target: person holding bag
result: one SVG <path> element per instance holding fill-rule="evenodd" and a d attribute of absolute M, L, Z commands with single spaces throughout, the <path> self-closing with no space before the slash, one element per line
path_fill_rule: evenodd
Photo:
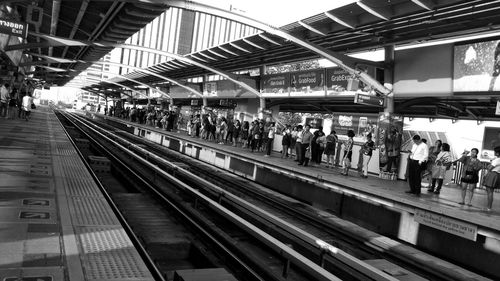
<path fill-rule="evenodd" d="M 440 149 L 442 150 L 437 154 L 432 166 L 431 175 L 432 180 L 431 181 L 431 185 L 428 189 L 428 192 L 432 192 L 435 194 L 440 194 L 440 192 L 446 172 L 449 168 L 451 164 L 451 160 L 450 147 L 448 143 L 443 143 Z M 435 190 L 436 184 L 437 182 L 437 187 Z"/>
<path fill-rule="evenodd" d="M 363 145 L 361 151 L 360 149 L 360 154 L 362 154 L 362 162 L 361 173 L 361 177 L 366 178 L 368 177 L 368 165 L 371 159 L 373 150 L 375 150 L 375 144 L 373 140 L 372 139 L 372 134 L 370 133 L 366 136 L 367 140 Z"/>
<path fill-rule="evenodd" d="M 345 143 L 344 155 L 342 160 L 343 166 L 343 170 L 341 174 L 341 175 L 348 176 L 348 172 L 351 166 L 352 158 L 352 150 L 354 145 L 354 141 L 353 138 L 355 134 L 353 130 L 349 130 L 347 133 L 348 139 Z"/>
<path fill-rule="evenodd" d="M 487 193 L 487 199 L 486 204 L 485 211 L 491 211 L 493 202 L 493 195 L 495 189 L 500 189 L 500 145 L 494 148 L 495 157 L 492 161 L 488 168 L 488 172 L 484 178 L 483 185 L 486 189 Z"/>
<path fill-rule="evenodd" d="M 474 194 L 475 187 L 479 180 L 479 172 L 482 168 L 482 164 L 477 157 L 479 151 L 476 147 L 470 150 L 471 155 L 468 157 L 469 151 L 464 151 L 461 158 L 456 161 L 463 163 L 464 165 L 462 172 L 460 185 L 462 190 L 461 195 L 462 201 L 458 203 L 463 206 L 465 203 L 465 198 L 467 194 L 467 190 L 469 190 L 468 202 L 467 205 L 472 206 L 471 202 Z"/>

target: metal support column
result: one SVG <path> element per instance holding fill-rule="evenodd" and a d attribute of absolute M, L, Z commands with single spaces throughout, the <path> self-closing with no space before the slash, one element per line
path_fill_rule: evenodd
<path fill-rule="evenodd" d="M 395 45 L 389 45 L 384 47 L 385 53 L 385 62 L 386 66 L 384 70 L 384 87 L 391 90 L 393 89 L 394 77 L 394 57 Z M 385 100 L 385 105 L 384 112 L 390 114 L 394 113 L 394 94 L 392 91 L 390 94 L 386 95 Z"/>

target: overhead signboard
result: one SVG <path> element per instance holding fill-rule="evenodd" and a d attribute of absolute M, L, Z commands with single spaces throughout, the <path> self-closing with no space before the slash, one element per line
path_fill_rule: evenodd
<path fill-rule="evenodd" d="M 314 95 L 325 96 L 325 69 L 319 69 L 317 70 L 313 70 L 303 71 L 291 73 L 290 92 L 290 96 L 309 96 Z"/>
<path fill-rule="evenodd" d="M 262 75 L 261 80 L 260 86 L 262 95 L 271 97 L 288 96 L 289 92 L 290 82 L 290 73 L 280 73 L 282 74 Z"/>
<path fill-rule="evenodd" d="M 19 37 L 26 38 L 28 29 L 28 24 L 26 23 L 22 23 L 6 19 L 0 19 L 0 33 L 7 34 Z"/>
<path fill-rule="evenodd" d="M 383 107 L 384 105 L 384 98 L 382 97 L 376 97 L 378 96 L 364 94 L 356 93 L 354 100 L 354 103 L 359 104 L 361 104 L 373 106 L 378 106 Z"/>

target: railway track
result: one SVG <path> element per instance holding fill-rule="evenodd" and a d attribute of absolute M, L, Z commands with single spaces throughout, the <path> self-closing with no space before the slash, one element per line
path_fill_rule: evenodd
<path fill-rule="evenodd" d="M 176 194 L 180 189 L 186 192 L 188 185 L 200 194 L 190 191 L 180 197 L 197 211 L 213 208 L 214 201 L 222 208 L 237 216 L 240 223 L 244 221 L 271 237 L 310 262 L 344 280 L 399 280 L 382 270 L 377 269 L 374 265 L 382 262 L 391 264 L 401 272 L 405 272 L 406 280 L 441 280 L 455 280 L 462 273 L 437 270 L 428 264 L 424 266 L 400 253 L 392 251 L 386 251 L 380 242 L 369 242 L 362 236 L 356 237 L 344 229 L 347 223 L 331 215 L 319 212 L 311 207 L 273 192 L 247 180 L 227 173 L 173 152 L 159 145 L 153 144 L 140 138 L 103 124 L 95 124 L 76 116 L 69 117 L 76 123 L 81 122 L 86 124 L 88 132 L 100 133 L 113 140 L 115 147 L 127 148 L 134 157 L 134 162 L 143 162 L 143 170 L 156 168 L 163 172 L 154 171 L 146 181 L 150 185 L 159 185 L 166 173 L 182 184 L 172 188 Z M 275 254 L 273 258 L 264 262 L 261 268 L 273 269 L 263 280 L 271 280 L 272 276 L 294 280 L 320 280 L 310 279 L 310 268 L 301 268 L 292 262 L 292 259 Z M 240 230 L 236 231 L 233 228 L 230 237 L 239 237 L 235 240 L 246 249 L 251 249 L 253 245 L 262 244 L 262 237 L 256 238 L 256 232 L 250 238 Z M 215 216 L 221 213 L 212 211 L 205 214 L 205 220 L 210 221 L 217 226 L 229 224 L 227 219 Z M 123 152 L 110 151 L 108 158 Z M 247 263 L 254 259 L 266 261 L 256 256 L 251 256 Z M 470 281 L 473 274 L 464 276 Z M 278 260 L 283 261 L 273 268 Z M 199 198 L 209 199 L 204 201 Z"/>

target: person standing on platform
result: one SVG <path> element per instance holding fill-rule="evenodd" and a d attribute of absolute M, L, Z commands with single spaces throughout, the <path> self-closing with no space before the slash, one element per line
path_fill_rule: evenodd
<path fill-rule="evenodd" d="M 9 119 L 15 119 L 17 111 L 17 102 L 19 93 L 18 92 L 16 88 L 13 88 L 12 92 L 10 94 L 9 106 L 8 113 Z"/>
<path fill-rule="evenodd" d="M 238 144 L 240 140 L 241 124 L 239 120 L 235 120 L 233 127 L 233 145 L 235 148 Z"/>
<path fill-rule="evenodd" d="M 338 138 L 335 131 L 333 129 L 327 137 L 326 135 L 326 143 L 324 152 L 326 156 L 326 167 L 329 168 L 331 162 L 332 168 L 335 166 L 334 161 L 335 152 L 336 148 L 336 143 L 338 142 Z"/>
<path fill-rule="evenodd" d="M 251 126 L 251 131 L 250 135 L 252 136 L 251 139 L 251 152 L 254 152 L 254 150 L 258 149 L 258 144 L 261 138 L 261 136 L 258 121 L 256 120 L 252 123 L 254 124 L 252 128 Z"/>
<path fill-rule="evenodd" d="M 414 144 L 413 144 L 409 158 L 408 178 L 410 190 L 405 193 L 411 193 L 420 196 L 421 188 L 421 174 L 429 154 L 427 144 L 423 143 L 419 135 L 414 135 L 413 140 Z"/>
<path fill-rule="evenodd" d="M 500 189 L 500 145 L 494 148 L 495 157 L 492 161 L 488 168 L 488 172 L 484 179 L 483 185 L 486 189 L 487 193 L 487 198 L 486 205 L 484 211 L 491 211 L 493 202 L 493 195 L 495 189 Z"/>
<path fill-rule="evenodd" d="M 296 160 L 300 164 L 303 159 L 301 158 L 302 152 L 302 141 L 303 129 L 302 125 L 298 125 L 297 128 L 297 136 L 295 142 Z"/>
<path fill-rule="evenodd" d="M 294 161 L 298 161 L 298 156 L 296 152 L 294 154 L 294 151 L 296 151 L 296 145 L 297 135 L 298 133 L 297 126 L 294 126 L 292 130 L 290 136 L 291 134 L 290 152 L 290 157 L 296 156 Z"/>
<path fill-rule="evenodd" d="M 241 127 L 241 137 L 243 145 L 242 146 L 243 148 L 247 148 L 249 143 L 249 131 L 250 125 L 248 121 L 244 121 Z"/>
<path fill-rule="evenodd" d="M 22 104 L 24 113 L 24 117 L 27 122 L 30 118 L 31 108 L 33 102 L 31 97 L 30 97 L 28 92 L 27 91 L 24 97 L 23 96 Z"/>
<path fill-rule="evenodd" d="M 318 146 L 317 149 L 317 153 L 315 161 L 317 165 L 321 165 L 322 159 L 323 154 L 325 149 L 326 143 L 326 137 L 323 131 L 321 131 L 319 136 L 317 137 L 316 142 Z"/>
<path fill-rule="evenodd" d="M 6 83 L 0 87 L 0 113 L 1 117 L 6 118 L 7 118 L 8 105 L 10 97 L 9 94 L 9 84 Z"/>
<path fill-rule="evenodd" d="M 310 147 L 311 161 L 311 165 L 314 166 L 316 162 L 317 158 L 318 151 L 319 145 L 317 142 L 317 138 L 322 134 L 322 130 L 323 128 L 321 125 L 313 134 L 312 142 L 311 143 Z"/>
<path fill-rule="evenodd" d="M 268 127 L 267 139 L 266 152 L 265 157 L 269 157 L 271 154 L 273 146 L 274 139 L 275 133 L 275 122 L 271 122 L 269 128 Z"/>
<path fill-rule="evenodd" d="M 437 155 L 441 152 L 442 148 L 442 141 L 440 140 L 436 140 L 433 146 L 429 147 L 429 155 L 425 171 L 423 171 L 422 178 L 426 178 L 428 182 L 428 187 L 432 186 L 431 185 L 432 177 L 432 170 L 436 160 Z"/>
<path fill-rule="evenodd" d="M 372 137 L 371 133 L 370 133 L 366 135 L 367 141 L 363 144 L 362 149 L 361 151 L 363 156 L 362 169 L 362 177 L 367 178 L 368 176 L 368 165 L 371 159 L 373 150 L 375 150 L 375 144 L 373 140 L 372 141 Z"/>
<path fill-rule="evenodd" d="M 352 150 L 354 145 L 354 141 L 353 138 L 355 134 L 353 130 L 348 130 L 347 134 L 348 138 L 344 145 L 345 149 L 344 150 L 344 155 L 342 161 L 343 166 L 343 170 L 340 175 L 348 176 L 348 172 L 351 167 L 352 155 Z"/>
<path fill-rule="evenodd" d="M 313 135 L 310 131 L 310 125 L 305 125 L 304 129 L 301 135 L 301 153 L 300 157 L 301 159 L 297 165 L 301 165 L 308 166 L 309 158 L 310 157 L 306 157 L 306 153 L 310 155 L 310 147 L 312 142 L 313 136 Z"/>
<path fill-rule="evenodd" d="M 449 168 L 451 164 L 451 160 L 450 147 L 446 142 L 441 145 L 440 152 L 436 156 L 434 160 L 434 164 L 432 165 L 431 178 L 432 178 L 430 187 L 428 188 L 428 192 L 433 192 L 436 194 L 440 194 L 440 192 L 446 172 Z M 437 187 L 435 186 L 437 181 Z"/>
<path fill-rule="evenodd" d="M 469 151 L 465 150 L 463 153 L 461 158 L 456 161 L 463 163 L 464 166 L 462 170 L 461 179 L 461 190 L 462 188 L 461 197 L 462 201 L 458 203 L 463 206 L 465 203 L 465 198 L 467 194 L 467 190 L 469 190 L 469 194 L 467 202 L 467 206 L 472 206 L 472 199 L 474 194 L 474 190 L 479 180 L 479 172 L 483 166 L 481 162 L 477 157 L 479 151 L 476 147 L 470 150 L 470 155 L 468 157 Z"/>
<path fill-rule="evenodd" d="M 283 130 L 282 147 L 282 153 L 281 158 L 287 158 L 289 157 L 288 153 L 288 149 L 290 148 L 292 139 L 291 134 L 290 125 L 286 125 L 286 127 L 284 131 Z"/>

